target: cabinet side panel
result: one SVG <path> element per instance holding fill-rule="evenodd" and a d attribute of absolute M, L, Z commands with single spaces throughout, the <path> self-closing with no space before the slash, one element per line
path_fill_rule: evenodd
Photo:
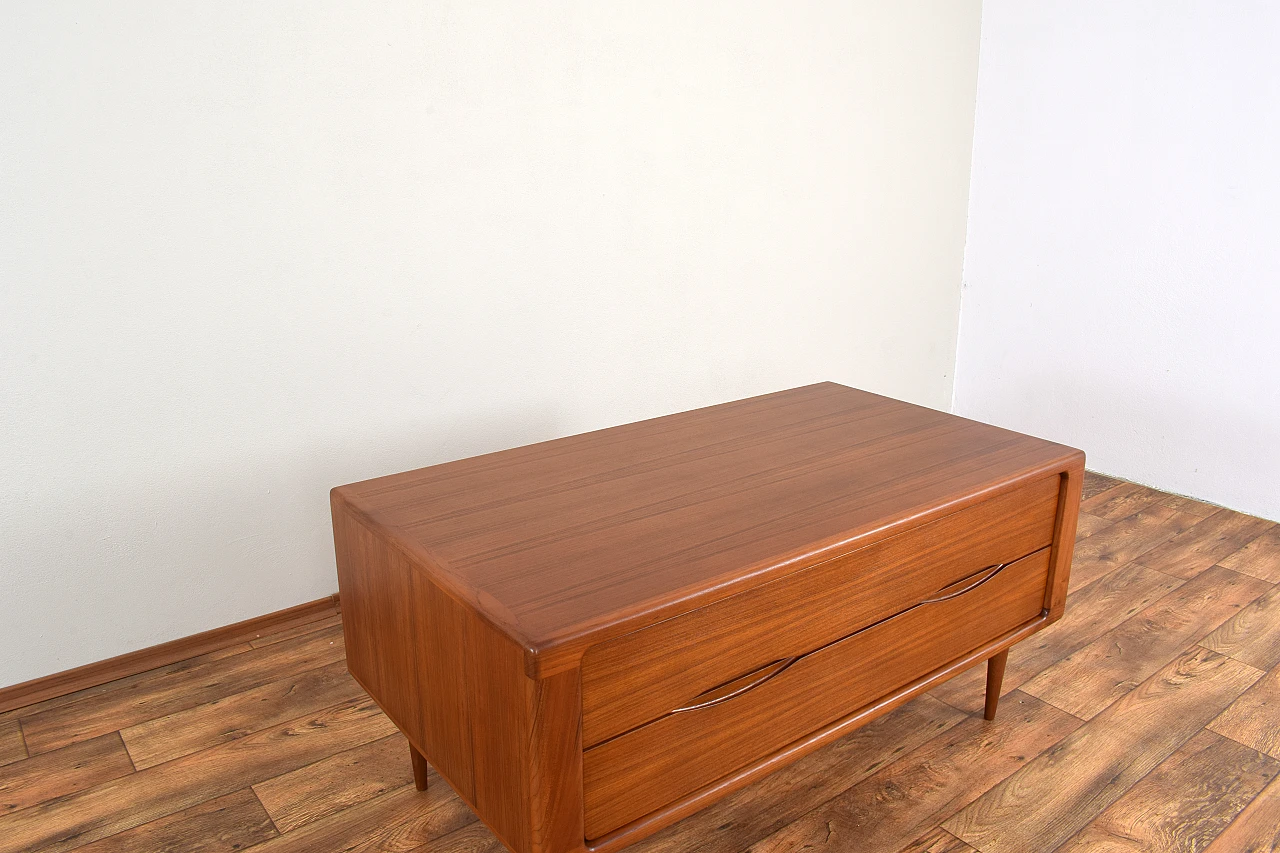
<path fill-rule="evenodd" d="M 335 492 L 332 498 L 334 534 L 348 668 L 400 730 L 465 799 L 474 802 L 464 617 L 460 607 L 435 587 L 420 566 L 384 540 Z"/>
<path fill-rule="evenodd" d="M 538 682 L 527 677 L 524 649 L 432 582 L 430 570 L 380 536 L 375 526 L 335 493 L 333 497 L 334 533 L 349 669 L 400 729 L 508 847 L 517 853 L 563 853 L 583 848 L 580 674 L 577 668 Z"/>
<path fill-rule="evenodd" d="M 415 740 L 421 741 L 422 725 L 416 669 L 413 663 L 413 593 L 404 559 L 388 549 L 335 492 L 332 501 L 335 547 L 348 668 L 398 727 Z"/>
<path fill-rule="evenodd" d="M 475 678 L 465 644 L 467 617 L 465 610 L 427 578 L 423 572 L 415 571 L 410 578 L 416 598 L 425 605 L 417 614 L 415 657 L 418 670 L 418 682 L 423 688 L 421 699 L 424 728 L 424 753 L 432 764 L 470 804 L 476 802 L 472 753 L 472 733 L 469 704 L 470 683 Z"/>

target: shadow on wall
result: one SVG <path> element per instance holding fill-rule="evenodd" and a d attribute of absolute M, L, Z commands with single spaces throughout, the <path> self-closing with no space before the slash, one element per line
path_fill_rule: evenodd
<path fill-rule="evenodd" d="M 305 461 L 316 478 L 337 476 L 330 487 L 540 442 L 566 435 L 566 420 L 549 409 L 541 411 L 504 412 L 486 416 L 475 416 L 465 421 L 455 420 L 447 424 L 423 422 L 421 430 L 405 431 L 402 427 L 379 435 L 355 434 L 331 441 L 326 448 L 314 448 L 307 453 Z"/>
<path fill-rule="evenodd" d="M 418 427 L 357 431 L 275 455 L 210 462 L 206 459 L 158 465 L 131 478 L 89 477 L 78 484 L 48 483 L 42 491 L 25 494 L 18 505 L 22 536 L 6 537 L 0 619 L 13 641 L 0 645 L 0 686 L 16 683 L 323 597 L 337 590 L 328 491 L 338 485 L 557 437 L 568 430 L 567 419 L 548 409 L 495 411 L 439 424 L 423 419 Z M 48 613 L 60 614 L 57 625 L 49 624 Z"/>
<path fill-rule="evenodd" d="M 1222 394 L 1210 404 L 1191 392 L 1159 393 L 1159 389 L 1082 382 L 1079 375 L 1065 373 L 1052 376 L 1023 377 L 993 385 L 977 407 L 961 407 L 959 414 L 1085 449 L 1090 469 L 1271 519 L 1280 521 L 1280 493 L 1272 485 L 1280 480 L 1280 424 L 1260 410 L 1249 410 L 1235 394 Z M 1242 470 L 1242 459 L 1253 474 L 1247 478 L 1232 474 Z"/>

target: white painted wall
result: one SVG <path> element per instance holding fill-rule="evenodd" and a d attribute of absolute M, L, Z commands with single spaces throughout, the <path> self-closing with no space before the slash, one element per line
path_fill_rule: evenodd
<path fill-rule="evenodd" d="M 0 365 L 0 683 L 6 685 L 316 598 L 335 590 L 326 492 L 344 482 L 828 378 L 943 408 L 951 392 L 977 62 L 978 2 L 480 2 L 102 2 L 5 4 L 0 12 Z"/>
<path fill-rule="evenodd" d="M 956 412 L 1084 448 L 1089 467 L 1280 520 L 1280 88 L 1280 5 L 1268 2 L 1158 2 L 986 0 L 984 7 L 972 188 L 955 396 Z"/>

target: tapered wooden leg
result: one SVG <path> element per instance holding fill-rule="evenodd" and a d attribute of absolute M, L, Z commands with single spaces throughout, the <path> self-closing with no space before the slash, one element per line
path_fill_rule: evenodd
<path fill-rule="evenodd" d="M 416 748 L 410 745 L 411 758 L 415 785 L 418 791 L 425 791 L 428 787 L 428 778 L 429 766 L 427 760 L 418 752 Z"/>
<path fill-rule="evenodd" d="M 988 659 L 984 719 L 989 720 L 994 720 L 1001 692 L 1001 686 L 1004 674 L 1009 650 L 1006 649 Z"/>

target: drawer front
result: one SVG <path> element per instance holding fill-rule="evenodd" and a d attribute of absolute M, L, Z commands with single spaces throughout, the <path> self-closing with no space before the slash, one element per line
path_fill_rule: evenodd
<path fill-rule="evenodd" d="M 899 612 L 935 594 L 940 589 L 983 568 L 1016 560 L 1051 543 L 1061 478 L 1054 475 L 937 520 L 745 592 L 588 649 L 582 660 L 583 744 L 589 747 L 660 717 L 711 688 L 777 660 L 807 652 Z"/>
<path fill-rule="evenodd" d="M 1047 548 L 991 574 L 987 571 L 942 591 L 938 598 L 795 659 L 790 665 L 776 664 L 740 681 L 709 692 L 689 710 L 678 711 L 584 752 L 585 831 L 592 840 L 684 797 L 897 690 L 1042 614 L 1051 552 Z"/>

